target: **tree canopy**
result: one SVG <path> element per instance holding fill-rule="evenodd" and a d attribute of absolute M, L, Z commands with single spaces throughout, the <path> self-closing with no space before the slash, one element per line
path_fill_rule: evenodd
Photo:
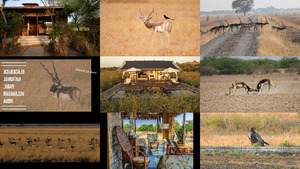
<path fill-rule="evenodd" d="M 237 13 L 243 13 L 245 17 L 246 12 L 250 11 L 254 5 L 254 0 L 234 0 L 232 3 L 232 7 L 235 11 Z"/>

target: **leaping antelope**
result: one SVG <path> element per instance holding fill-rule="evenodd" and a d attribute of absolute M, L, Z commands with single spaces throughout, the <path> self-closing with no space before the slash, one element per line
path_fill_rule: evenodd
<path fill-rule="evenodd" d="M 164 21 L 159 20 L 152 23 L 148 21 L 152 18 L 151 14 L 154 12 L 154 8 L 151 13 L 146 17 L 142 14 L 141 9 L 139 9 L 141 15 L 140 17 L 144 23 L 147 28 L 150 29 L 154 30 L 154 38 L 156 34 L 157 31 L 158 33 L 159 31 L 160 35 L 161 44 L 163 44 L 162 38 L 162 34 L 165 33 L 167 33 L 168 37 L 168 42 L 170 38 L 170 34 L 172 29 L 172 23 L 169 19 L 165 19 Z"/>
<path fill-rule="evenodd" d="M 229 87 L 229 95 L 232 93 L 236 94 L 235 93 L 234 91 L 237 89 L 244 88 L 247 92 L 248 95 L 250 93 L 248 92 L 256 91 L 256 89 L 253 89 L 251 86 L 244 82 L 233 82 L 232 85 L 232 87 Z"/>
<path fill-rule="evenodd" d="M 263 85 L 268 85 L 269 87 L 268 93 L 270 89 L 270 86 L 273 86 L 275 89 L 277 94 L 278 92 L 276 88 L 276 85 L 275 85 L 273 80 L 271 79 L 262 79 L 262 81 L 261 79 L 257 85 L 256 90 L 260 93 L 262 90 Z"/>
<path fill-rule="evenodd" d="M 40 63 L 50 76 L 51 76 L 53 84 L 52 84 L 50 88 L 50 92 L 54 98 L 56 98 L 58 101 L 59 105 L 61 105 L 61 101 L 64 100 L 72 100 L 78 102 L 80 101 L 81 94 L 81 90 L 79 88 L 75 87 L 66 87 L 61 84 L 62 79 L 59 79 L 53 62 L 52 60 L 53 70 L 54 68 L 55 77 L 52 75 L 44 65 L 41 61 Z"/>

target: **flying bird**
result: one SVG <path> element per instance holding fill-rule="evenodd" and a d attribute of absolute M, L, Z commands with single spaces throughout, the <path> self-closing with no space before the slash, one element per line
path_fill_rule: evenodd
<path fill-rule="evenodd" d="M 175 20 L 170 18 L 165 15 L 164 16 L 165 19 L 169 19 L 175 21 Z"/>
<path fill-rule="evenodd" d="M 259 142 L 260 142 L 261 146 L 264 146 L 264 144 L 269 145 L 268 143 L 263 140 L 259 134 L 254 131 L 254 127 L 253 127 L 251 128 L 250 129 L 250 133 L 251 133 L 248 137 L 252 144 Z"/>

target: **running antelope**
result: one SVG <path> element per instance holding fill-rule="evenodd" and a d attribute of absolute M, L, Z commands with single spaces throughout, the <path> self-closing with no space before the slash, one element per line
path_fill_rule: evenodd
<path fill-rule="evenodd" d="M 270 28 L 275 29 L 278 31 L 286 29 L 286 27 L 282 21 L 280 22 L 282 22 L 282 26 L 281 27 L 273 26 Z"/>
<path fill-rule="evenodd" d="M 237 89 L 244 88 L 247 92 L 248 95 L 250 93 L 248 92 L 256 91 L 256 89 L 253 89 L 251 86 L 244 82 L 233 82 L 232 85 L 232 87 L 229 87 L 229 94 L 233 93 L 235 94 L 234 90 L 235 91 Z"/>
<path fill-rule="evenodd" d="M 50 88 L 50 92 L 54 98 L 56 98 L 58 101 L 59 105 L 61 105 L 61 101 L 64 100 L 72 100 L 78 102 L 80 101 L 81 94 L 81 90 L 79 88 L 75 87 L 66 87 L 61 84 L 62 79 L 59 79 L 53 62 L 52 60 L 53 70 L 54 68 L 55 77 L 52 75 L 44 65 L 41 61 L 40 63 L 50 76 L 51 76 L 53 84 L 52 84 Z"/>
<path fill-rule="evenodd" d="M 142 14 L 141 9 L 139 9 L 141 15 L 140 17 L 144 23 L 147 28 L 153 30 L 154 32 L 154 38 L 156 34 L 157 31 L 158 33 L 159 31 L 160 35 L 161 44 L 163 44 L 162 38 L 162 34 L 167 32 L 168 38 L 169 43 L 170 43 L 169 38 L 170 40 L 170 35 L 172 28 L 172 23 L 169 19 L 165 19 L 164 21 L 159 20 L 152 23 L 148 21 L 152 18 L 151 14 L 154 12 L 154 8 L 151 13 L 146 17 Z"/>
<path fill-rule="evenodd" d="M 259 94 L 262 90 L 262 88 L 264 85 L 268 85 L 269 87 L 268 93 L 270 89 L 270 86 L 273 86 L 275 89 L 277 94 L 278 92 L 276 88 L 276 85 L 275 85 L 273 80 L 271 79 L 262 79 L 262 81 L 261 79 L 257 85 L 256 89 L 258 92 Z"/>
<path fill-rule="evenodd" d="M 264 23 L 262 22 L 256 22 L 256 26 L 261 26 L 261 28 L 264 28 L 262 27 L 268 24 L 269 24 L 269 23 L 266 17 L 265 16 L 266 21 Z M 254 28 L 257 29 L 257 27 Z"/>

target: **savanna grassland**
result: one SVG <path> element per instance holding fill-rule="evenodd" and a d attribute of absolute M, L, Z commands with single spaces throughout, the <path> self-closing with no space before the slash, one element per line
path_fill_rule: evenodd
<path fill-rule="evenodd" d="M 259 133 L 264 140 L 272 146 L 276 147 L 281 146 L 285 139 L 290 143 L 290 146 L 300 146 L 300 113 L 200 113 L 200 146 L 230 146 L 251 147 L 251 143 L 248 138 L 250 128 L 255 127 L 257 132 Z"/>
<path fill-rule="evenodd" d="M 51 73 L 55 76 L 52 65 L 51 60 L 22 60 L 22 62 L 27 62 L 26 67 L 20 67 L 25 69 L 25 75 L 10 75 L 12 76 L 21 77 L 23 81 L 19 82 L 14 82 L 15 88 L 7 91 L 24 91 L 25 95 L 24 97 L 5 97 L 14 99 L 14 105 L 27 105 L 27 110 L 30 111 L 91 111 L 91 73 L 82 72 L 82 70 L 87 71 L 91 71 L 91 60 L 53 60 L 59 78 L 62 79 L 61 84 L 65 87 L 69 87 L 71 86 L 79 88 L 81 91 L 81 97 L 79 103 L 77 103 L 74 101 L 62 100 L 61 104 L 60 106 L 57 99 L 50 95 L 50 88 L 53 83 L 51 77 L 42 66 L 39 61 L 41 61 L 49 71 Z M 3 103 L 3 97 L 1 94 L 0 99 Z M 0 68 L 2 74 L 4 67 L 0 67 Z M 0 81 L 3 85 L 3 78 L 1 78 Z M 7 60 L 10 61 L 18 61 L 16 60 Z M 81 71 L 75 70 L 77 69 Z"/>
<path fill-rule="evenodd" d="M 100 55 L 103 56 L 200 56 L 200 17 L 199 13 L 200 9 L 200 1 L 190 0 L 176 0 L 171 2 L 167 0 L 152 0 L 138 1 L 134 0 L 124 1 L 119 0 L 117 1 L 100 1 L 100 15 L 101 19 L 100 32 Z M 139 9 L 143 12 L 144 16 L 148 16 L 153 9 L 152 18 L 149 22 L 153 22 L 157 20 L 164 20 L 163 14 L 175 19 L 172 23 L 172 29 L 170 39 L 170 43 L 168 43 L 167 35 L 163 35 L 163 41 L 164 45 L 161 45 L 159 34 L 158 32 L 154 38 L 154 32 L 146 28 L 142 20 L 139 18 L 140 14 Z"/>
<path fill-rule="evenodd" d="M 0 148 L 0 162 L 100 162 L 100 127 L 94 126 L 79 126 L 81 127 L 70 126 L 58 127 L 54 126 L 48 127 L 44 126 L 16 127 L 5 127 L 1 126 L 0 129 L 0 140 L 3 145 Z M 15 144 L 10 143 L 8 138 L 14 139 Z M 51 139 L 47 146 L 46 140 Z M 28 143 L 27 140 L 31 140 L 31 143 Z M 67 149 L 63 149 L 64 146 Z"/>
<path fill-rule="evenodd" d="M 275 14 L 263 15 L 259 15 L 259 21 L 263 20 L 265 23 L 265 16 L 268 18 L 269 25 L 263 27 L 263 29 L 260 29 L 260 35 L 258 36 L 258 40 L 259 44 L 257 52 L 257 56 L 300 56 L 300 23 L 299 21 L 300 17 L 300 13 L 285 13 L 281 14 L 277 13 Z M 280 27 L 284 25 L 287 29 L 279 31 L 271 28 L 271 26 L 278 26 Z"/>

